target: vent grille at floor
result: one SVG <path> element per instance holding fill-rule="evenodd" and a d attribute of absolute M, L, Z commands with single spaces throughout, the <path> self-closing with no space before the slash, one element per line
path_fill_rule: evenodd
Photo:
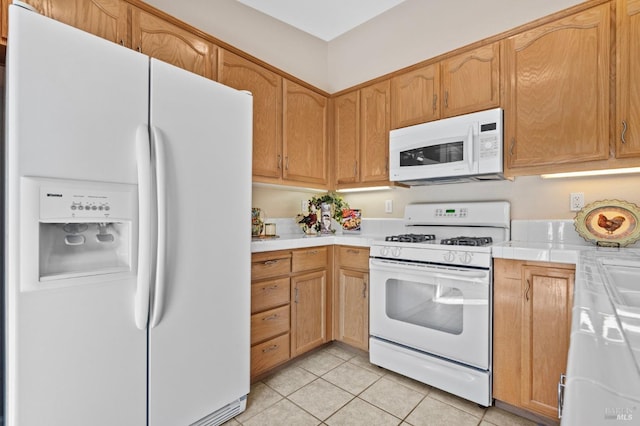
<path fill-rule="evenodd" d="M 239 399 L 225 406 L 214 412 L 191 424 L 190 426 L 217 426 L 222 424 L 233 417 L 241 413 L 246 405 L 246 396 L 244 396 Z"/>

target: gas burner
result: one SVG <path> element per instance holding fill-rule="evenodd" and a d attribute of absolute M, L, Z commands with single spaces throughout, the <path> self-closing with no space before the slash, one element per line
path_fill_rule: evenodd
<path fill-rule="evenodd" d="M 440 244 L 447 245 L 451 245 L 474 246 L 484 246 L 488 245 L 492 243 L 492 237 L 456 237 L 454 238 L 442 239 Z"/>
<path fill-rule="evenodd" d="M 385 237 L 385 241 L 398 242 L 403 242 L 418 243 L 430 241 L 435 240 L 435 235 L 431 234 L 401 234 L 399 235 L 389 236 Z"/>

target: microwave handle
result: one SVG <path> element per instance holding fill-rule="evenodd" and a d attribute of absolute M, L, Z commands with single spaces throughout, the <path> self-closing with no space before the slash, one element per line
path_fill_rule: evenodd
<path fill-rule="evenodd" d="M 473 142 L 474 134 L 474 125 L 470 123 L 469 127 L 466 146 L 467 146 L 467 160 L 468 168 L 470 172 L 478 172 L 474 168 L 473 150 L 474 140 Z"/>

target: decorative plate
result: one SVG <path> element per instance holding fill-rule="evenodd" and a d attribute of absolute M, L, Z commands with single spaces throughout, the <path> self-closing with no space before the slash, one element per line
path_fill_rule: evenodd
<path fill-rule="evenodd" d="M 603 200 L 589 204 L 576 214 L 574 221 L 574 225 L 577 231 L 585 240 L 593 242 L 598 245 L 625 246 L 633 243 L 640 239 L 640 208 L 634 204 L 619 200 Z"/>

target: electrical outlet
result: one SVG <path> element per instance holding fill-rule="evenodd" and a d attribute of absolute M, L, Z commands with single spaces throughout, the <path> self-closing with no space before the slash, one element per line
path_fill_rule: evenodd
<path fill-rule="evenodd" d="M 308 201 L 303 199 L 300 203 L 300 211 L 302 212 L 306 212 L 308 209 Z"/>
<path fill-rule="evenodd" d="M 392 213 L 393 211 L 393 205 L 392 200 L 385 200 L 385 213 Z"/>
<path fill-rule="evenodd" d="M 580 211 L 584 206 L 584 193 L 580 192 L 575 192 L 577 193 L 571 193 L 570 196 L 570 210 L 573 211 Z"/>

